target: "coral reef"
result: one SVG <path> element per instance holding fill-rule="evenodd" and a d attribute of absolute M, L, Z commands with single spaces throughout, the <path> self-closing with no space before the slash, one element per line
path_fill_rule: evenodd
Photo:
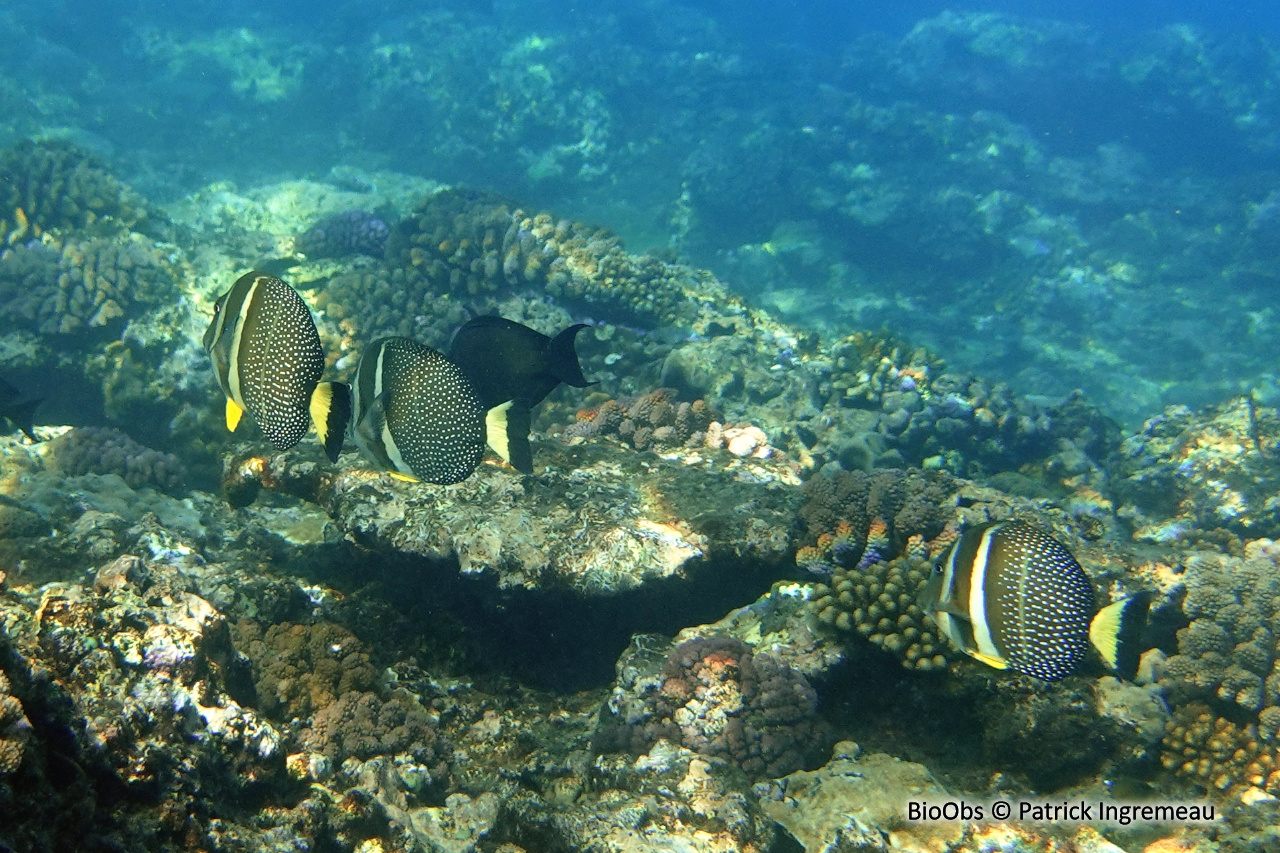
<path fill-rule="evenodd" d="M 631 256 L 623 250 L 619 240 L 608 232 L 542 212 L 531 216 L 499 197 L 473 191 L 447 190 L 433 196 L 397 226 L 387 247 L 388 262 L 409 271 L 413 285 L 463 295 L 532 288 L 591 310 L 645 324 L 688 324 L 694 317 L 691 297 L 729 297 L 710 274 L 648 256 Z"/>
<path fill-rule="evenodd" d="M 1186 534 L 1223 528 L 1249 538 L 1280 536 L 1280 507 L 1273 498 L 1280 485 L 1280 466 L 1273 450 L 1280 445 L 1280 418 L 1274 408 L 1256 404 L 1251 397 L 1239 397 L 1196 413 L 1186 406 L 1171 407 L 1144 423 L 1141 431 L 1125 439 L 1111 487 L 1122 514 L 1143 538 L 1161 539 L 1170 525 Z"/>
<path fill-rule="evenodd" d="M 1242 558 L 1206 552 L 1191 555 L 1186 562 L 1186 595 L 1181 608 L 1191 623 L 1178 632 L 1178 653 L 1168 659 L 1161 681 L 1172 701 L 1179 704 L 1194 700 L 1216 700 L 1257 715 L 1267 740 L 1280 739 L 1280 650 L 1276 644 L 1280 617 L 1280 547 L 1268 539 L 1249 542 Z"/>
<path fill-rule="evenodd" d="M 0 317 L 16 326 L 43 334 L 79 334 L 102 331 L 116 335 L 127 321 L 138 320 L 147 308 L 174 303 L 179 295 L 171 260 L 138 234 L 121 239 L 68 240 L 64 245 L 36 242 L 14 246 L 0 255 Z"/>
<path fill-rule="evenodd" d="M 470 479 L 446 489 L 448 498 L 358 469 L 322 475 L 315 461 L 284 453 L 271 456 L 256 474 L 263 484 L 320 504 L 341 527 L 368 547 L 388 553 L 458 561 L 467 575 L 492 577 L 501 587 L 567 588 L 587 596 L 610 596 L 678 578 L 710 580 L 720 570 L 720 559 L 732 559 L 737 577 L 757 582 L 789 561 L 798 489 L 784 487 L 799 482 L 789 465 L 775 459 L 649 460 L 629 453 L 620 459 L 615 446 L 585 442 L 569 446 L 551 440 L 537 446 L 539 488 L 530 490 L 510 470 L 483 464 Z"/>
<path fill-rule="evenodd" d="M 802 768 L 820 746 L 825 732 L 816 712 L 818 698 L 802 674 L 767 653 L 756 653 L 743 641 L 723 634 L 691 638 L 672 647 L 659 674 L 649 679 L 636 678 L 618 686 L 602 712 L 593 747 L 599 752 L 628 751 L 642 755 L 663 738 L 700 754 L 732 762 L 753 779 L 778 777 Z M 627 669 L 627 664 L 619 662 L 620 673 Z"/>
<path fill-rule="evenodd" d="M 10 687 L 8 679 L 0 670 L 0 776 L 14 773 L 21 763 L 30 734 L 31 726 L 25 715 L 19 700 L 9 693 Z"/>
<path fill-rule="evenodd" d="M 327 216 L 315 223 L 295 239 L 295 249 L 311 258 L 340 258 L 350 255 L 382 256 L 390 233 L 390 226 L 380 217 L 367 211 L 353 210 Z"/>
<path fill-rule="evenodd" d="M 133 489 L 149 486 L 173 494 L 179 494 L 187 488 L 185 465 L 174 455 L 143 446 L 118 429 L 107 427 L 80 427 L 68 431 L 51 442 L 49 449 L 52 463 L 65 476 L 76 476 L 86 474 L 117 474 Z"/>
<path fill-rule="evenodd" d="M 703 400 L 677 401 L 673 389 L 658 389 L 639 396 L 606 400 L 597 406 L 579 411 L 575 422 L 559 429 L 567 437 L 592 438 L 603 435 L 615 436 L 638 450 L 662 448 L 700 447 L 708 444 L 709 431 L 713 424 L 722 437 L 723 429 L 715 414 Z"/>
<path fill-rule="evenodd" d="M 0 152 L 0 240 L 11 245 L 39 237 L 42 232 L 53 230 L 71 231 L 84 229 L 108 219 L 112 230 L 127 230 L 148 217 L 146 203 L 129 188 L 114 177 L 97 158 L 68 143 L 53 141 L 35 143 L 25 141 Z"/>

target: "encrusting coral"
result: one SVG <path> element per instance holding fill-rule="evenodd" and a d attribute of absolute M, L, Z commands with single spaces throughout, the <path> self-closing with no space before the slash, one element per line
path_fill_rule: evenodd
<path fill-rule="evenodd" d="M 119 430 L 109 427 L 78 427 L 67 432 L 52 441 L 49 447 L 54 468 L 69 476 L 88 474 L 117 474 L 133 489 L 149 486 L 173 494 L 180 493 L 186 486 L 186 468 L 175 455 L 146 447 Z"/>
<path fill-rule="evenodd" d="M 0 671 L 0 776 L 15 772 L 21 763 L 30 734 L 31 727 L 17 698 L 9 694 L 10 686 L 7 677 Z"/>
<path fill-rule="evenodd" d="M 598 753 L 625 751 L 643 755 L 662 738 L 698 753 L 728 760 L 754 779 L 775 778 L 802 768 L 826 735 L 817 711 L 817 696 L 803 674 L 767 653 L 755 653 L 746 643 L 724 634 L 693 638 L 671 648 L 659 673 L 616 687 L 612 698 L 603 708 L 593 745 Z"/>

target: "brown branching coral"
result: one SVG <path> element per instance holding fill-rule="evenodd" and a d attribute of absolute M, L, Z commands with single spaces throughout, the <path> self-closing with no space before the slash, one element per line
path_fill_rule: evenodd
<path fill-rule="evenodd" d="M 606 231 L 545 213 L 529 214 L 498 196 L 466 190 L 448 190 L 431 197 L 393 231 L 385 255 L 390 266 L 407 270 L 414 284 L 436 292 L 472 295 L 532 287 L 599 312 L 646 324 L 687 322 L 693 318 L 693 298 L 725 296 L 723 288 L 709 274 L 653 257 L 627 254 L 616 237 Z"/>
<path fill-rule="evenodd" d="M 234 627 L 237 647 L 255 663 L 256 684 L 262 711 L 277 719 L 305 718 L 332 704 L 347 693 L 370 691 L 379 684 L 379 675 L 362 643 L 346 629 L 333 623 L 282 623 L 270 626 L 265 632 L 251 620 L 242 620 Z"/>
<path fill-rule="evenodd" d="M 166 257 L 136 235 L 122 240 L 94 239 L 69 241 L 62 245 L 38 242 L 14 246 L 0 255 L 0 319 L 42 334 L 75 334 L 102 329 L 116 331 L 148 307 L 171 303 L 178 298 L 175 271 Z"/>
<path fill-rule="evenodd" d="M 112 175 L 97 158 L 68 143 L 55 141 L 34 142 L 24 141 L 0 153 L 0 239 L 12 245 L 24 240 L 38 238 L 42 232 L 52 229 L 82 229 L 108 218 L 115 229 L 126 230 L 148 216 L 145 204 L 141 198 Z"/>
<path fill-rule="evenodd" d="M 816 543 L 799 549 L 796 563 L 826 580 L 814 589 L 813 608 L 821 623 L 842 631 L 856 632 L 900 659 L 905 667 L 920 669 L 946 668 L 951 651 L 917 603 L 921 588 L 932 573 L 932 562 L 949 541 L 943 533 L 954 503 L 955 484 L 950 476 L 940 472 L 882 470 L 871 472 L 840 472 L 812 477 L 804 486 L 806 500 L 799 514 Z"/>
<path fill-rule="evenodd" d="M 1238 794 L 1251 787 L 1280 796 L 1280 749 L 1275 742 L 1268 743 L 1260 736 L 1256 725 L 1235 723 L 1218 716 L 1204 703 L 1192 703 L 1179 709 L 1167 726 L 1161 757 L 1163 765 L 1177 776 L 1211 791 L 1227 795 Z"/>

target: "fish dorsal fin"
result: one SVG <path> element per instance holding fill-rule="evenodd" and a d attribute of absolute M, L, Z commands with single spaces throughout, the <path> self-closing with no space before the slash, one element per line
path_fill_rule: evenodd
<path fill-rule="evenodd" d="M 1101 609 L 1090 622 L 1089 633 L 1090 642 L 1099 652 L 1107 665 L 1122 678 L 1131 680 L 1136 673 L 1140 651 L 1139 647 L 1150 605 L 1150 593 L 1141 592 L 1130 597 L 1119 600 Z"/>
<path fill-rule="evenodd" d="M 575 347 L 576 336 L 582 329 L 587 328 L 587 324 L 575 324 L 563 330 L 548 342 L 545 352 L 547 372 L 561 382 L 574 387 L 587 387 L 596 383 L 588 381 L 583 374 Z"/>
<path fill-rule="evenodd" d="M 233 432 L 235 431 L 245 411 L 229 396 L 226 400 L 225 413 L 225 420 L 228 431 Z"/>
<path fill-rule="evenodd" d="M 324 447 L 327 456 L 331 462 L 336 462 L 341 452 L 347 427 L 352 416 L 351 393 L 350 386 L 337 382 L 323 382 L 318 384 L 312 395 L 309 408 L 312 421 L 316 429 L 320 444 Z"/>
<path fill-rule="evenodd" d="M 532 455 L 528 437 L 530 429 L 531 419 L 529 407 L 525 404 L 515 401 L 508 401 L 489 410 L 486 415 L 486 442 L 491 449 L 506 462 L 523 474 L 533 474 Z"/>

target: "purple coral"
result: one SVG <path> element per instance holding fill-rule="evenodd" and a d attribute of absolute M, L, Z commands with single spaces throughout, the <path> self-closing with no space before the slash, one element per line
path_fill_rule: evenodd
<path fill-rule="evenodd" d="M 384 220 L 372 213 L 359 210 L 352 210 L 322 218 L 296 239 L 296 249 L 309 257 L 328 257 L 337 258 L 355 254 L 382 256 L 391 229 Z"/>
<path fill-rule="evenodd" d="M 801 673 L 768 654 L 755 654 L 748 644 L 729 636 L 716 635 L 688 640 L 672 648 L 660 673 L 637 700 L 625 714 L 604 717 L 595 745 L 602 753 L 619 749 L 646 751 L 662 737 L 703 755 L 718 757 L 735 764 L 753 779 L 779 777 L 803 768 L 811 750 L 822 743 L 825 729 L 817 714 L 817 695 Z"/>

